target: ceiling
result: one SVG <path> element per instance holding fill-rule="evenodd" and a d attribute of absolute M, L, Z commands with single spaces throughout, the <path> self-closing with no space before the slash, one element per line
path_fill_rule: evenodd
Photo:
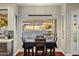
<path fill-rule="evenodd" d="M 18 6 L 60 6 L 64 4 L 65 3 L 17 3 Z"/>

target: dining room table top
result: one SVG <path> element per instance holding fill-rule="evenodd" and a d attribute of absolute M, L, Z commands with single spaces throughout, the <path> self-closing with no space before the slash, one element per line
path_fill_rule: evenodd
<path fill-rule="evenodd" d="M 35 42 L 35 39 L 25 39 L 24 43 L 25 42 Z M 54 40 L 52 39 L 46 39 L 46 42 L 54 42 Z M 39 38 L 39 40 L 40 40 L 40 39 Z"/>

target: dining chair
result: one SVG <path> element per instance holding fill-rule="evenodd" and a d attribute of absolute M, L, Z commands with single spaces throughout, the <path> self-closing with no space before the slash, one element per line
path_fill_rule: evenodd
<path fill-rule="evenodd" d="M 46 54 L 45 53 L 44 49 L 45 51 L 45 47 L 46 39 L 44 38 L 40 39 L 35 39 L 35 43 L 36 51 L 36 55 L 38 55 L 38 52 L 41 51 L 42 51 L 42 55 Z"/>
<path fill-rule="evenodd" d="M 34 43 L 32 42 L 25 42 L 25 39 L 24 41 L 22 37 L 23 44 L 24 52 L 24 56 L 28 56 L 26 55 L 30 56 L 30 48 L 32 51 L 32 57 L 34 54 L 34 49 L 33 51 Z M 27 52 L 27 50 L 28 50 L 28 51 Z M 27 55 L 27 53 L 28 53 L 28 54 Z"/>
<path fill-rule="evenodd" d="M 50 56 L 52 56 L 52 52 L 54 56 L 55 54 L 55 50 L 54 43 L 52 42 L 47 42 L 46 45 L 46 54 L 47 56 L 48 52 L 47 50 L 50 49 Z M 53 52 L 52 50 L 53 48 Z"/>
<path fill-rule="evenodd" d="M 47 54 L 47 50 L 50 49 L 50 56 L 52 56 L 52 52 L 54 57 L 55 55 L 55 48 L 57 48 L 57 43 L 56 45 L 57 40 L 57 36 L 54 36 L 54 41 L 52 42 L 47 42 L 46 45 L 46 56 Z M 53 49 L 53 53 L 52 51 Z"/>

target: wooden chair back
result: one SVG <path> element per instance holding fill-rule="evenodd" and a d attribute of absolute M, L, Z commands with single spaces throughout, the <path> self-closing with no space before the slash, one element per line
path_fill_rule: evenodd
<path fill-rule="evenodd" d="M 47 39 L 43 38 L 41 39 L 35 39 L 35 46 L 41 48 L 45 46 L 46 40 Z"/>

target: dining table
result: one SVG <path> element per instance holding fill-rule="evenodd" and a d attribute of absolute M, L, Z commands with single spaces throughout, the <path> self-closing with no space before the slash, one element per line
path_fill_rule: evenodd
<path fill-rule="evenodd" d="M 26 46 L 30 47 L 28 46 L 36 47 L 35 44 L 35 40 L 31 39 L 27 40 L 26 39 L 23 43 L 25 47 L 22 48 L 27 49 L 25 48 Z M 45 47 L 51 45 L 53 48 L 53 56 L 55 56 L 55 47 L 57 47 L 55 42 L 52 40 L 48 40 L 46 39 Z M 46 48 L 45 49 L 46 51 Z"/>

